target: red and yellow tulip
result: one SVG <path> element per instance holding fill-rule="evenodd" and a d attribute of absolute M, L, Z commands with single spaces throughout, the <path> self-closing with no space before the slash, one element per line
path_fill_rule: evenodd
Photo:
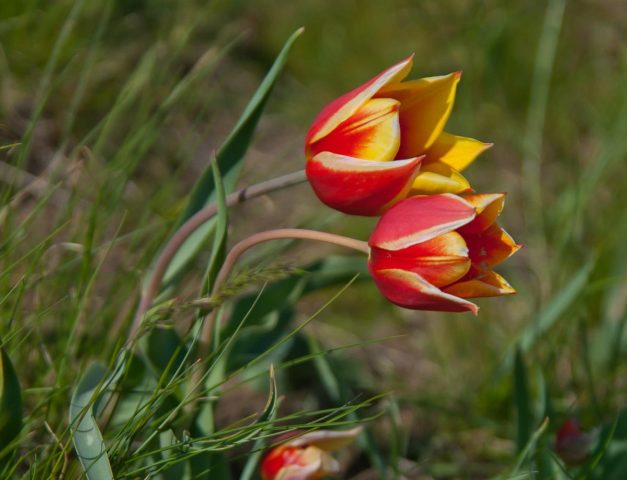
<path fill-rule="evenodd" d="M 369 259 L 369 269 L 379 289 L 388 300 L 400 306 L 411 309 L 462 312 L 467 311 L 478 312 L 478 307 L 467 299 L 511 294 L 516 292 L 505 279 L 491 269 L 517 251 L 521 247 L 495 222 L 504 205 L 504 194 L 478 194 L 462 197 L 450 194 L 438 194 L 426 196 L 416 196 L 401 201 L 385 212 L 379 220 L 369 240 L 371 251 Z"/>
<path fill-rule="evenodd" d="M 465 168 L 483 151 L 492 145 L 444 132 L 444 128 L 452 109 L 461 72 L 455 72 L 447 75 L 402 82 L 412 67 L 412 56 L 379 74 L 364 84 L 328 104 L 315 119 L 306 137 L 307 174 L 314 191 L 324 203 L 345 213 L 361 215 L 377 215 L 407 195 L 468 192 L 472 190 L 468 182 L 459 172 Z"/>
<path fill-rule="evenodd" d="M 358 427 L 347 431 L 337 431 L 321 430 L 294 437 L 274 448 L 265 456 L 261 463 L 261 476 L 263 480 L 316 480 L 340 473 L 340 466 L 336 459 L 331 456 L 330 452 L 347 446 L 357 437 L 362 427 Z"/>

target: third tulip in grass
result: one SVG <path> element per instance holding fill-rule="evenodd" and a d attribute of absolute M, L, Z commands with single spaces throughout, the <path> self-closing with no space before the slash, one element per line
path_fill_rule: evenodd
<path fill-rule="evenodd" d="M 361 427 L 357 427 L 350 430 L 338 431 L 323 430 L 311 432 L 289 438 L 284 442 L 270 450 L 261 462 L 260 469 L 262 480 L 317 480 L 341 473 L 340 472 L 340 465 L 330 453 L 351 444 L 361 431 Z"/>
<path fill-rule="evenodd" d="M 467 298 L 507 295 L 516 292 L 503 278 L 491 269 L 505 260 L 521 247 L 495 222 L 502 209 L 504 201 L 504 194 L 479 194 L 462 197 L 450 194 L 439 194 L 427 196 L 416 196 L 400 201 L 382 215 L 369 240 L 370 248 L 369 269 L 381 293 L 391 302 L 406 308 L 422 310 L 451 311 L 471 311 L 476 314 L 479 308 Z"/>
<path fill-rule="evenodd" d="M 483 151 L 492 145 L 443 131 L 452 109 L 461 72 L 402 82 L 412 67 L 412 56 L 378 74 L 364 84 L 328 104 L 315 119 L 306 137 L 307 173 L 310 182 L 318 197 L 329 206 L 346 213 L 361 215 L 378 215 L 395 203 L 410 195 L 446 193 L 462 193 L 472 191 L 468 182 L 459 172 L 465 168 Z"/>

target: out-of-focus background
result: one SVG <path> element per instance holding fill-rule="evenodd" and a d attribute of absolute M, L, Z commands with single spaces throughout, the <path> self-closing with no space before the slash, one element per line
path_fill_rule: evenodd
<path fill-rule="evenodd" d="M 627 356 L 626 207 L 627 99 L 627 12 L 623 2 L 614 0 L 484 1 L 449 0 L 243 1 L 145 0 L 85 1 L 0 1 L 0 291 L 1 333 L 25 389 L 25 405 L 33 418 L 45 407 L 37 389 L 51 389 L 50 401 L 64 405 L 81 367 L 94 357 L 105 358 L 124 334 L 142 277 L 195 181 L 229 131 L 291 32 L 304 25 L 262 118 L 244 167 L 241 185 L 304 168 L 303 142 L 309 123 L 324 104 L 414 52 L 413 78 L 464 70 L 448 131 L 496 144 L 465 172 L 476 190 L 509 193 L 501 223 L 525 248 L 498 269 L 519 292 L 514 297 L 480 300 L 481 315 L 430 314 L 391 308 L 364 274 L 305 330 L 325 348 L 359 345 L 329 356 L 339 372 L 369 393 L 388 392 L 374 434 L 386 453 L 403 459 L 404 478 L 484 478 L 509 471 L 546 416 L 550 420 L 541 432 L 545 455 L 552 455 L 554 433 L 565 419 L 577 418 L 585 431 L 600 435 L 613 427 L 618 439 L 627 435 Z M 308 225 L 365 239 L 375 220 L 344 217 L 321 205 L 306 184 L 240 206 L 232 212 L 233 240 L 262 228 Z M 306 367 L 284 380 L 285 408 L 303 409 L 316 403 L 307 388 Z M 339 250 L 302 245 L 279 259 L 304 263 Z M 586 478 L 621 478 L 622 467 L 602 457 Z M 300 315 L 308 315 L 337 291 L 332 289 L 315 292 L 298 303 Z M 191 295 L 206 260 L 201 254 L 180 295 Z M 222 414 L 231 419 L 248 413 L 244 404 Z M 70 334 L 78 339 L 68 351 L 64 340 Z"/>

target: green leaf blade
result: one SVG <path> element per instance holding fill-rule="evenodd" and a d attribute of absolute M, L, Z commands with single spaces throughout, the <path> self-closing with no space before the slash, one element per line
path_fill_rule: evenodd
<path fill-rule="evenodd" d="M 23 425 L 23 417 L 21 391 L 20 384 L 13 366 L 4 348 L 0 348 L 0 453 L 19 435 Z"/>
<path fill-rule="evenodd" d="M 241 170 L 244 158 L 252 140 L 256 127 L 278 77 L 286 62 L 289 52 L 295 41 L 302 34 L 302 27 L 292 34 L 288 39 L 262 82 L 246 107 L 236 125 L 216 154 L 217 165 L 223 176 L 223 181 L 226 192 L 230 192 L 234 189 Z M 203 173 L 193 188 L 188 204 L 177 220 L 175 229 L 179 227 L 187 220 L 206 205 L 215 200 L 216 184 L 211 165 Z M 211 221 L 202 226 L 185 243 L 174 258 L 164 277 L 164 284 L 168 284 L 179 275 L 188 263 L 215 228 L 215 221 Z"/>
<path fill-rule="evenodd" d="M 70 424 L 75 428 L 72 438 L 75 450 L 88 480 L 113 480 L 114 478 L 110 462 L 106 450 L 103 438 L 98 426 L 93 412 L 95 403 L 94 394 L 107 375 L 107 369 L 101 364 L 96 363 L 91 365 L 80 381 L 72 397 L 70 408 Z"/>

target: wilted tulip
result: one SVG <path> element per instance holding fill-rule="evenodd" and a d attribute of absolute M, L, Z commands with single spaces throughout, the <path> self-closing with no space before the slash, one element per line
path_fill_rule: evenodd
<path fill-rule="evenodd" d="M 565 463 L 576 465 L 584 462 L 590 453 L 592 442 L 591 435 L 582 431 L 578 421 L 571 419 L 567 419 L 561 426 L 557 432 L 555 444 L 555 451 Z"/>
<path fill-rule="evenodd" d="M 384 71 L 366 83 L 328 104 L 315 119 L 306 137 L 307 174 L 312 187 L 320 199 L 331 207 L 349 214 L 377 215 L 406 195 L 471 192 L 470 185 L 459 172 L 469 165 L 480 153 L 492 145 L 472 139 L 453 135 L 443 131 L 452 108 L 461 72 L 409 81 L 401 82 L 411 69 L 412 56 Z"/>
<path fill-rule="evenodd" d="M 506 259 L 520 248 L 506 232 L 495 223 L 504 205 L 504 194 L 484 194 L 470 195 L 463 198 L 452 194 L 439 194 L 428 196 L 417 196 L 403 200 L 392 207 L 382 215 L 369 240 L 370 248 L 369 269 L 380 291 L 391 302 L 406 308 L 422 310 L 478 312 L 478 307 L 466 298 L 497 296 L 515 293 L 514 289 L 499 275 L 492 271 L 493 267 Z"/>
<path fill-rule="evenodd" d="M 296 437 L 292 436 L 287 441 L 272 449 L 263 459 L 261 465 L 261 476 L 263 480 L 315 480 L 340 473 L 340 465 L 328 452 L 342 448 L 350 444 L 361 431 L 361 426 L 347 431 L 333 431 L 323 430 L 304 434 Z"/>

